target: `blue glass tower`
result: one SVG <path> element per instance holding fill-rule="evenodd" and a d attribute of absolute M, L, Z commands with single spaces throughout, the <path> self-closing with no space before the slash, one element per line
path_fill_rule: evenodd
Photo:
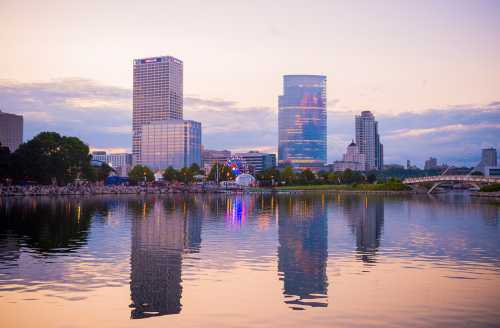
<path fill-rule="evenodd" d="M 325 165 L 327 158 L 327 123 L 326 100 L 326 76 L 318 75 L 284 75 L 284 93 L 279 98 L 279 108 L 278 119 L 279 131 L 278 162 L 281 167 L 289 165 L 296 169 L 306 169 L 319 170 Z"/>

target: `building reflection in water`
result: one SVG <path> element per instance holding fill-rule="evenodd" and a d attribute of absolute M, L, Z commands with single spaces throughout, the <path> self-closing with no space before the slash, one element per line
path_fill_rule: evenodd
<path fill-rule="evenodd" d="M 376 253 L 380 245 L 380 240 L 382 233 L 384 221 L 384 205 L 383 198 L 362 196 L 349 195 L 349 196 L 340 198 L 344 212 L 344 215 L 347 219 L 350 227 L 356 239 L 356 247 L 357 255 L 363 262 L 370 263 L 376 262 Z"/>
<path fill-rule="evenodd" d="M 326 210 L 324 195 L 320 197 L 308 195 L 293 196 L 280 197 L 278 201 L 279 246 L 278 251 L 278 267 L 280 278 L 284 283 L 285 303 L 291 305 L 291 309 L 302 310 L 308 307 L 327 307 L 327 290 L 328 284 L 326 270 L 328 253 L 327 248 L 327 229 Z"/>
<path fill-rule="evenodd" d="M 158 200 L 144 200 L 137 208 L 137 214 L 132 223 L 131 278 L 131 319 L 138 319 L 171 314 L 177 314 L 181 312 L 182 280 L 181 273 L 183 254 L 193 252 L 198 252 L 201 244 L 201 216 L 194 213 L 199 209 L 196 199 L 189 197 Z"/>

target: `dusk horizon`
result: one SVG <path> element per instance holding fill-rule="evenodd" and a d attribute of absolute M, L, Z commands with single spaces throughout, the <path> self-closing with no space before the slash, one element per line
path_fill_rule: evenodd
<path fill-rule="evenodd" d="M 219 2 L 218 6 L 227 11 L 221 16 L 213 6 L 172 2 L 176 15 L 175 21 L 164 20 L 144 8 L 165 8 L 161 1 L 138 7 L 125 3 L 120 6 L 121 17 L 113 15 L 111 3 L 88 2 L 85 6 L 75 3 L 51 1 L 42 10 L 36 2 L 26 1 L 18 3 L 8 1 L 1 4 L 0 17 L 7 27 L 3 38 L 6 46 L 0 66 L 0 110 L 25 116 L 25 141 L 45 130 L 79 137 L 94 150 L 131 151 L 132 93 L 132 63 L 134 59 L 170 55 L 184 61 L 184 117 L 201 122 L 203 129 L 203 145 L 206 149 L 255 150 L 277 153 L 278 97 L 282 92 L 282 77 L 289 74 L 321 74 L 327 76 L 327 163 L 340 160 L 347 146 L 354 137 L 354 116 L 365 110 L 373 112 L 378 121 L 387 164 L 406 164 L 407 159 L 421 167 L 429 157 L 438 157 L 439 162 L 457 166 L 475 166 L 481 157 L 480 148 L 500 148 L 500 48 L 500 25 L 494 14 L 500 12 L 500 4 L 495 1 L 452 1 L 409 3 L 389 1 L 378 4 L 363 2 L 350 6 L 343 2 L 317 2 L 305 11 L 291 1 L 286 14 L 280 13 L 278 5 L 267 6 L 265 12 L 258 11 L 265 3 Z M 122 17 L 141 19 L 149 24 L 132 28 Z M 50 41 L 46 47 L 38 42 L 42 35 Z M 85 13 L 92 13 L 92 26 L 86 19 Z M 68 16 L 60 13 L 75 13 L 69 26 Z M 385 20 L 376 19 L 382 13 L 387 16 Z"/>

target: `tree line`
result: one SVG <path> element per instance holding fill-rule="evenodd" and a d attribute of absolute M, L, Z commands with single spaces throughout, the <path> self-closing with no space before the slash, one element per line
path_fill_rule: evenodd
<path fill-rule="evenodd" d="M 17 150 L 11 153 L 8 147 L 3 147 L 0 143 L 0 181 L 4 181 L 8 179 L 15 183 L 59 184 L 59 185 L 71 183 L 77 179 L 83 179 L 94 182 L 104 180 L 109 174 L 111 169 L 106 163 L 99 167 L 95 167 L 91 165 L 91 156 L 89 152 L 89 147 L 78 138 L 74 137 L 62 136 L 54 132 L 42 132 L 30 140 L 20 145 Z"/>
<path fill-rule="evenodd" d="M 172 183 L 175 182 L 180 182 L 188 184 L 194 182 L 197 175 L 205 175 L 205 172 L 200 168 L 198 164 L 194 163 L 189 167 L 185 167 L 180 169 L 176 169 L 171 166 L 165 169 L 162 175 L 164 181 Z M 236 177 L 228 166 L 221 164 L 220 165 L 214 164 L 206 176 L 206 179 L 210 181 L 223 181 L 232 180 Z M 149 167 L 142 165 L 135 165 L 129 173 L 129 179 L 134 182 L 138 183 L 143 182 L 151 182 L 155 180 L 154 172 Z"/>
<path fill-rule="evenodd" d="M 262 186 L 281 185 L 293 186 L 294 185 L 302 185 L 325 184 L 341 185 L 367 183 L 374 183 L 377 179 L 375 172 L 369 172 L 365 175 L 359 172 L 348 169 L 342 172 L 337 172 L 321 171 L 316 174 L 309 169 L 306 169 L 299 172 L 294 171 L 292 167 L 288 166 L 280 170 L 276 168 L 269 168 L 255 175 Z"/>
<path fill-rule="evenodd" d="M 42 132 L 30 140 L 20 145 L 16 151 L 11 153 L 7 147 L 0 146 L 0 182 L 9 179 L 15 183 L 60 184 L 59 185 L 70 183 L 77 179 L 86 180 L 91 182 L 102 181 L 110 174 L 111 168 L 103 162 L 101 166 L 91 166 L 91 157 L 88 146 L 76 137 L 62 136 L 54 132 Z M 323 171 L 315 173 L 308 169 L 298 172 L 289 166 L 282 169 L 270 168 L 256 174 L 257 179 L 262 186 L 330 184 L 337 185 L 345 185 L 367 183 L 373 183 L 377 181 L 376 172 L 368 172 L 364 174 L 355 171 L 333 172 Z M 163 171 L 163 181 L 174 182 L 191 183 L 195 181 L 195 175 L 206 175 L 196 163 L 188 167 L 177 169 L 169 167 Z M 206 176 L 208 181 L 222 181 L 233 180 L 235 176 L 230 167 L 223 164 L 214 164 Z M 155 180 L 154 172 L 146 166 L 136 165 L 129 174 L 129 179 L 133 182 L 151 182 Z"/>

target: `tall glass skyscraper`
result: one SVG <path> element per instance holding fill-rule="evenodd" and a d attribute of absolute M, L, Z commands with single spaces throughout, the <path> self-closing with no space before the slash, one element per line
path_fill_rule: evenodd
<path fill-rule="evenodd" d="M 325 165 L 327 158 L 327 123 L 326 100 L 326 76 L 318 75 L 284 75 L 284 84 L 283 95 L 279 96 L 279 110 L 278 117 L 279 131 L 278 162 L 280 166 L 285 166 L 289 165 L 298 169 L 307 169 L 318 170 Z"/>
<path fill-rule="evenodd" d="M 149 167 L 154 170 L 161 170 L 171 166 L 176 169 L 180 169 L 184 167 L 188 167 L 195 163 L 201 167 L 201 123 L 187 120 L 164 120 L 166 121 L 153 122 L 142 126 L 141 141 L 141 151 L 140 156 L 141 160 L 141 164 Z"/>

